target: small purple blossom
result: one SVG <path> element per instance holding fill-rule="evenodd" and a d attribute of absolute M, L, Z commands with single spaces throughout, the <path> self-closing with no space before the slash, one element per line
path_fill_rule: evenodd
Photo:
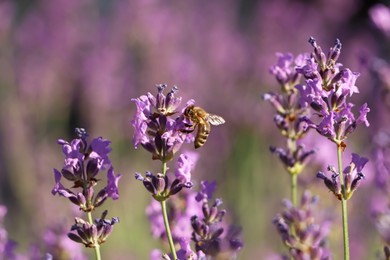
<path fill-rule="evenodd" d="M 191 173 L 198 159 L 199 154 L 192 152 L 187 152 L 182 154 L 181 154 L 178 159 L 176 169 L 175 175 L 178 179 L 182 179 L 184 183 L 185 182 L 190 182 L 191 180 Z"/>
<path fill-rule="evenodd" d="M 111 151 L 111 147 L 109 147 L 110 143 L 112 143 L 108 140 L 101 137 L 97 138 L 93 139 L 90 146 L 91 146 L 91 153 L 89 154 L 89 158 L 97 159 L 99 161 L 99 165 L 98 168 L 104 170 L 104 166 L 110 166 L 111 162 L 108 156 Z"/>
<path fill-rule="evenodd" d="M 359 116 L 356 121 L 357 124 L 365 124 L 366 127 L 369 127 L 370 125 L 367 119 L 367 115 L 369 111 L 370 113 L 370 107 L 369 109 L 367 103 L 364 103 L 359 110 Z"/>
<path fill-rule="evenodd" d="M 278 60 L 276 65 L 272 66 L 269 70 L 271 74 L 275 76 L 279 84 L 282 85 L 285 90 L 294 86 L 299 80 L 300 73 L 299 75 L 294 67 L 302 65 L 307 57 L 307 54 L 298 55 L 295 59 L 291 53 L 276 53 Z"/>
<path fill-rule="evenodd" d="M 119 180 L 121 177 L 121 175 L 115 175 L 114 172 L 113 167 L 112 167 L 108 170 L 107 175 L 107 185 L 105 188 L 106 193 L 107 191 L 108 196 L 112 198 L 113 200 L 117 200 L 119 198 L 118 185 Z"/>
<path fill-rule="evenodd" d="M 347 68 L 342 70 L 341 70 L 338 75 L 334 77 L 340 81 L 338 83 L 341 85 L 337 88 L 338 94 L 337 92 L 338 96 L 344 95 L 345 96 L 349 95 L 350 98 L 354 93 L 359 93 L 359 91 L 356 85 L 355 85 L 357 78 L 361 75 L 357 72 L 353 72 L 349 69 Z"/>
<path fill-rule="evenodd" d="M 64 186 L 62 185 L 61 180 L 62 176 L 61 174 L 57 169 L 53 169 L 55 181 L 55 185 L 53 189 L 52 190 L 52 195 L 56 195 L 57 193 L 61 194 L 62 193 L 66 190 Z"/>
<path fill-rule="evenodd" d="M 75 139 L 70 142 L 70 143 L 62 139 L 59 139 L 57 143 L 61 145 L 62 145 L 62 149 L 65 156 L 65 160 L 64 167 L 70 166 L 78 170 L 84 158 L 84 154 L 79 151 L 83 148 L 82 146 L 83 144 L 81 139 Z"/>

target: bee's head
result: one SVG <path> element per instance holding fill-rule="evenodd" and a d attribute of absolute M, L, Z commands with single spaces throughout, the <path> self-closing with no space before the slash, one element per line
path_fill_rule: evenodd
<path fill-rule="evenodd" d="M 184 115 L 188 117 L 192 117 L 194 114 L 193 110 L 194 106 L 195 105 L 191 105 L 187 106 L 184 112 Z"/>

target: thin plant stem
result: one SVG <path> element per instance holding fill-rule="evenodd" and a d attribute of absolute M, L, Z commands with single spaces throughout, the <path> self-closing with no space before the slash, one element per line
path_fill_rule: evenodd
<path fill-rule="evenodd" d="M 177 257 L 175 248 L 171 232 L 168 219 L 166 204 L 166 201 L 161 201 L 161 205 L 164 223 L 165 228 L 169 244 L 173 257 L 174 260 L 178 259 Z M 166 162 L 163 162 L 162 173 L 165 177 L 167 168 Z"/>
<path fill-rule="evenodd" d="M 297 207 L 297 182 L 298 172 L 296 172 L 294 168 L 294 170 L 290 170 L 290 169 L 288 170 L 291 176 L 291 200 L 293 204 L 294 207 Z M 296 151 L 297 147 L 296 149 L 297 144 L 295 139 L 290 137 L 287 140 L 287 146 L 289 150 L 289 152 L 292 154 Z"/>
<path fill-rule="evenodd" d="M 343 199 L 342 200 L 342 212 L 343 228 L 344 246 L 344 260 L 348 260 L 350 259 L 349 250 L 349 245 L 348 230 L 348 226 L 347 207 L 347 200 Z"/>
<path fill-rule="evenodd" d="M 348 226 L 347 205 L 347 201 L 345 198 L 345 188 L 344 177 L 342 167 L 342 149 L 343 149 L 341 145 L 337 145 L 338 166 L 338 170 L 340 175 L 340 182 L 342 189 L 342 195 L 343 195 L 341 200 L 342 204 L 341 203 L 342 209 L 342 217 L 343 231 L 344 251 L 344 260 L 348 260 L 350 259 L 349 248 Z"/>
<path fill-rule="evenodd" d="M 295 167 L 291 168 L 288 168 L 288 171 L 291 177 L 290 189 L 291 193 L 291 200 L 294 208 L 295 207 L 296 209 L 297 205 L 297 185 L 298 171 L 297 173 Z M 296 148 L 297 144 L 295 139 L 293 138 L 288 138 L 287 141 L 287 146 L 289 150 L 289 151 L 292 155 L 296 150 Z M 294 226 L 293 224 L 292 226 L 291 224 L 290 229 L 291 234 L 295 235 L 296 233 Z M 293 260 L 293 258 L 294 257 L 290 256 L 290 259 Z"/>
<path fill-rule="evenodd" d="M 100 247 L 101 246 L 97 243 L 96 243 L 94 248 L 95 252 L 96 260 L 101 260 Z M 92 213 L 90 212 L 87 213 L 89 223 L 92 225 L 93 223 L 92 217 Z"/>
<path fill-rule="evenodd" d="M 294 207 L 297 207 L 297 174 L 292 174 L 291 177 L 291 196 L 292 202 Z"/>

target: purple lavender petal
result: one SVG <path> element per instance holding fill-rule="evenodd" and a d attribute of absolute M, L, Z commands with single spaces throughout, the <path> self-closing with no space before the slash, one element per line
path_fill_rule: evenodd
<path fill-rule="evenodd" d="M 119 198 L 118 183 L 121 176 L 120 174 L 116 175 L 114 173 L 113 167 L 110 167 L 110 168 L 107 173 L 107 184 L 106 188 L 105 188 L 108 195 L 110 197 L 114 200 L 116 200 Z"/>

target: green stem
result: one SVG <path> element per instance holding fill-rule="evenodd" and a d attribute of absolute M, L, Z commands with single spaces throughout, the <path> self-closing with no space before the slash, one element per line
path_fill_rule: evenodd
<path fill-rule="evenodd" d="M 168 218 L 166 205 L 166 201 L 161 201 L 161 205 L 164 223 L 165 228 L 169 244 L 173 257 L 174 260 L 178 259 L 176 253 L 175 247 L 172 236 L 169 224 Z M 167 168 L 166 162 L 163 162 L 162 173 L 165 177 Z"/>
<path fill-rule="evenodd" d="M 94 248 L 96 257 L 96 260 L 101 260 L 100 247 L 101 246 L 97 243 L 96 243 Z M 92 213 L 90 212 L 87 213 L 89 223 L 92 225 L 93 223 L 92 217 Z"/>
<path fill-rule="evenodd" d="M 342 213 L 343 229 L 344 247 L 344 260 L 348 260 L 350 259 L 349 250 L 349 245 L 348 230 L 348 226 L 347 207 L 347 200 L 343 199 L 342 200 Z"/>
<path fill-rule="evenodd" d="M 340 182 L 342 190 L 342 201 L 341 199 L 342 205 L 342 217 L 343 231 L 344 251 L 344 260 L 348 260 L 350 259 L 349 248 L 348 227 L 347 206 L 347 201 L 345 198 L 345 187 L 343 171 L 342 166 L 342 149 L 341 145 L 337 145 L 338 166 L 338 170 L 340 175 Z"/>
<path fill-rule="evenodd" d="M 291 196 L 292 202 L 294 207 L 297 207 L 297 174 L 292 174 L 291 177 Z"/>
<path fill-rule="evenodd" d="M 173 257 L 175 260 L 178 259 L 176 253 L 174 244 L 170 229 L 169 224 L 168 218 L 167 216 L 166 201 L 162 201 L 161 204 L 163 216 L 164 222 L 165 227 L 169 244 L 171 252 L 172 252 Z"/>
<path fill-rule="evenodd" d="M 293 204 L 294 207 L 297 207 L 297 178 L 299 173 L 295 171 L 295 169 L 290 171 L 289 172 L 291 176 L 291 200 Z M 289 150 L 290 154 L 294 154 L 297 148 L 296 149 L 297 145 L 296 140 L 293 138 L 288 138 L 287 141 L 287 146 Z"/>

